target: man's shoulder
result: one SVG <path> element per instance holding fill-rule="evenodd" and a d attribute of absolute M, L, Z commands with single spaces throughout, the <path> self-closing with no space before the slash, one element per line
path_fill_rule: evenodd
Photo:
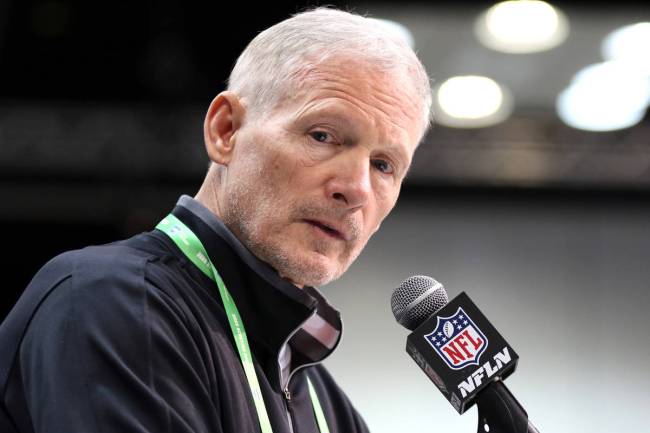
<path fill-rule="evenodd" d="M 185 323 L 187 309 L 182 304 L 182 298 L 176 295 L 174 284 L 157 284 L 149 278 L 151 273 L 161 273 L 160 269 L 175 265 L 163 255 L 157 254 L 155 250 L 141 248 L 129 239 L 104 245 L 90 246 L 61 253 L 45 264 L 33 278 L 0 328 L 0 341 L 21 342 L 28 327 L 34 337 L 49 335 L 51 328 L 68 328 L 72 322 L 79 332 L 103 334 L 125 338 L 131 333 L 150 327 L 152 322 Z M 174 275 L 178 272 L 165 272 Z M 152 266 L 158 269 L 151 271 Z"/>
<path fill-rule="evenodd" d="M 95 272 L 103 270 L 108 270 L 107 267 L 116 267 L 127 269 L 136 269 L 145 265 L 147 261 L 155 260 L 157 257 L 153 253 L 136 248 L 130 244 L 131 239 L 127 239 L 107 244 L 87 246 L 79 249 L 64 252 L 51 259 L 49 262 L 44 265 L 43 270 L 55 269 L 69 274 L 82 275 L 91 275 Z"/>
<path fill-rule="evenodd" d="M 160 288 L 153 285 L 146 278 L 149 266 L 158 262 L 160 257 L 150 252 L 135 248 L 126 240 L 103 245 L 89 246 L 76 250 L 67 251 L 53 258 L 39 271 L 25 291 L 25 295 L 30 296 L 29 292 L 33 291 L 36 296 L 44 296 L 42 303 L 38 308 L 40 315 L 44 316 L 40 310 L 48 311 L 48 320 L 51 320 L 54 311 L 63 312 L 62 317 L 73 315 L 85 322 L 93 320 L 93 315 L 104 321 L 123 314 L 125 319 L 129 316 L 138 321 L 152 298 L 167 300 L 160 292 Z"/>
<path fill-rule="evenodd" d="M 102 245 L 94 245 L 64 252 L 56 256 L 49 261 L 40 269 L 29 285 L 46 285 L 55 284 L 59 281 L 66 278 L 73 278 L 76 283 L 98 283 L 102 285 L 112 282 L 123 284 L 127 282 L 144 278 L 148 267 L 157 265 L 166 256 L 163 248 L 156 244 L 148 234 L 142 234 L 128 239 Z M 151 244 L 151 248 L 142 248 L 146 244 Z"/>
<path fill-rule="evenodd" d="M 122 302 L 145 301 L 148 295 L 166 296 L 160 293 L 161 288 L 151 283 L 147 276 L 152 273 L 150 267 L 160 267 L 162 262 L 170 262 L 154 248 L 144 249 L 139 247 L 142 243 L 142 238 L 137 242 L 132 241 L 142 235 L 104 245 L 90 246 L 61 253 L 46 263 L 35 275 L 8 316 L 9 321 L 17 316 L 21 316 L 27 321 L 38 310 L 43 309 L 43 304 L 52 304 L 51 298 L 55 298 L 64 304 L 78 304 L 82 300 L 86 303 L 102 305 L 112 305 Z"/>
<path fill-rule="evenodd" d="M 87 247 L 62 253 L 50 260 L 38 271 L 0 327 L 0 346 L 6 349 L 0 356 L 0 388 L 9 373 L 19 347 L 40 347 L 54 335 L 59 335 L 57 341 L 71 340 L 75 335 L 79 338 L 97 341 L 113 338 L 117 341 L 125 340 L 131 334 L 144 329 L 146 314 L 165 314 L 170 311 L 171 320 L 181 320 L 174 303 L 157 288 L 145 280 L 147 265 L 159 259 L 157 255 L 135 247 L 127 241 L 119 241 L 111 244 Z"/>

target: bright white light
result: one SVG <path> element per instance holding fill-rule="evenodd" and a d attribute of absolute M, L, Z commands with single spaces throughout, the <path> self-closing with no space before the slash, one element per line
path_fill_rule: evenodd
<path fill-rule="evenodd" d="M 511 112 L 511 97 L 506 90 L 492 79 L 480 76 L 456 76 L 448 79 L 436 88 L 435 109 L 437 122 L 447 126 L 472 128 L 489 126 L 505 120 Z"/>
<path fill-rule="evenodd" d="M 642 73 L 650 78 L 650 22 L 643 22 L 623 27 L 609 34 L 604 40 L 601 47 L 603 56 L 606 60 L 614 60 L 627 63 L 631 66 L 636 68 Z"/>
<path fill-rule="evenodd" d="M 369 18 L 373 21 L 379 26 L 389 33 L 403 40 L 412 48 L 414 48 L 414 38 L 412 33 L 407 27 L 402 24 L 392 20 L 375 18 Z"/>
<path fill-rule="evenodd" d="M 496 4 L 480 15 L 475 24 L 475 32 L 480 42 L 494 50 L 511 53 L 527 53 L 548 50 L 564 42 L 568 35 L 569 28 L 567 19 L 560 11 L 544 1 L 534 0 L 520 0 L 516 1 L 507 1 Z"/>
<path fill-rule="evenodd" d="M 650 81 L 636 71 L 619 62 L 608 62 L 589 66 L 578 72 L 572 81 L 571 85 L 558 96 L 556 103 L 557 114 L 567 124 L 575 128 L 594 131 L 605 131 L 622 129 L 633 126 L 643 118 L 647 106 L 650 101 Z"/>
<path fill-rule="evenodd" d="M 633 126 L 642 120 L 646 110 L 633 110 L 629 108 L 618 109 L 608 104 L 606 98 L 592 93 L 586 86 L 573 86 L 567 87 L 558 97 L 556 105 L 558 115 L 564 123 L 578 129 L 593 131 L 608 131 L 622 129 Z"/>
<path fill-rule="evenodd" d="M 451 116 L 459 118 L 475 119 L 488 116 L 494 114 L 499 108 L 503 100 L 503 94 L 498 84 L 492 80 L 486 77 L 474 76 L 451 77 L 441 85 L 438 91 L 438 101 L 445 112 Z"/>

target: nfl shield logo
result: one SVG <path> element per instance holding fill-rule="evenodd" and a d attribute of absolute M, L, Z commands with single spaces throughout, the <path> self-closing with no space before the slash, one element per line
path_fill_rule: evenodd
<path fill-rule="evenodd" d="M 488 346 L 488 342 L 486 337 L 460 306 L 456 313 L 449 317 L 437 317 L 437 324 L 435 329 L 431 333 L 424 336 L 426 340 L 435 350 L 451 369 L 458 370 L 470 365 L 479 365 L 479 361 L 480 357 Z"/>

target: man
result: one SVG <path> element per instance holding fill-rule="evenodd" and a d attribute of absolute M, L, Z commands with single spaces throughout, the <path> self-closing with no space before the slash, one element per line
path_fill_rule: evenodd
<path fill-rule="evenodd" d="M 240 56 L 229 80 L 228 90 L 219 94 L 209 107 L 204 124 L 205 145 L 212 164 L 195 199 L 183 195 L 170 215 L 151 232 L 108 245 L 68 252 L 52 260 L 37 274 L 0 330 L 1 432 L 318 432 L 367 432 L 366 425 L 320 362 L 334 350 L 342 334 L 339 313 L 312 287 L 328 283 L 345 272 L 394 205 L 416 147 L 429 124 L 430 94 L 428 78 L 416 56 L 404 43 L 386 35 L 370 20 L 337 10 L 319 9 L 294 16 L 258 35 Z"/>

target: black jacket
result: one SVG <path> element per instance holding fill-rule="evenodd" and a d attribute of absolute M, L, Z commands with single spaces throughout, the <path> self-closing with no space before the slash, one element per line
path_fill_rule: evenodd
<path fill-rule="evenodd" d="M 198 270 L 165 234 L 156 230 L 116 243 L 65 253 L 48 262 L 37 274 L 0 328 L 0 433 L 80 433 L 97 432 L 240 433 L 261 431 L 249 388 L 215 283 Z M 367 432 L 367 426 L 323 366 L 319 364 L 339 343 L 341 328 L 339 315 L 314 288 L 297 289 L 252 255 L 206 208 L 184 195 L 172 212 L 197 234 L 227 286 L 239 310 L 247 332 L 264 400 L 274 433 L 318 433 L 306 382 L 307 374 L 312 380 L 332 433 Z M 291 355 L 290 370 L 283 373 L 278 359 L 281 349 L 287 342 Z M 324 333 L 313 332 L 319 327 Z"/>

